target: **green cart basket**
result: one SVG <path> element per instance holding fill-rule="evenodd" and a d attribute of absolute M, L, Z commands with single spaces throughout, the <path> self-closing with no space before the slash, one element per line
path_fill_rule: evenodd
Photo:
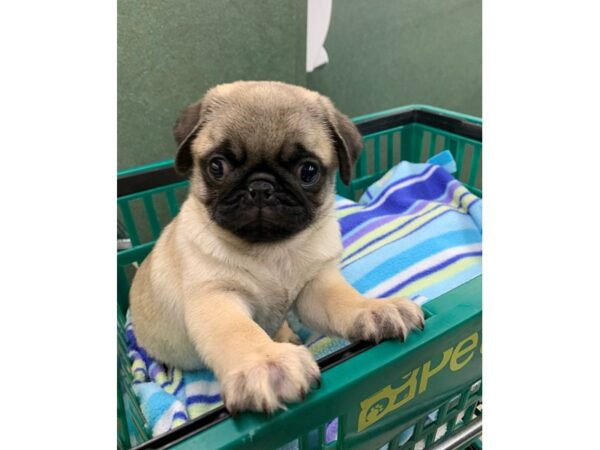
<path fill-rule="evenodd" d="M 247 449 L 268 450 L 290 445 L 300 449 L 397 449 L 404 450 L 481 448 L 480 436 L 482 415 L 481 351 L 482 331 L 481 275 L 424 305 L 426 320 L 425 332 L 413 332 L 404 343 L 393 339 L 376 345 L 364 343 L 353 344 L 319 361 L 322 372 L 322 386 L 310 394 L 305 401 L 269 417 L 253 413 L 245 413 L 234 419 L 221 407 L 152 440 L 133 389 L 124 328 L 130 282 L 136 267 L 150 251 L 162 228 L 176 215 L 187 192 L 188 181 L 175 174 L 172 160 L 119 172 L 118 177 L 118 216 L 131 245 L 117 252 L 118 292 L 118 448 L 195 450 L 204 449 Z M 482 123 L 481 119 L 427 106 L 413 105 L 353 119 L 364 137 L 364 149 L 356 165 L 353 181 L 350 186 L 343 185 L 338 178 L 337 193 L 356 201 L 365 189 L 401 160 L 422 162 L 442 150 L 450 149 L 458 165 L 457 177 L 476 195 L 481 196 Z M 337 419 L 337 437 L 332 441 L 325 438 L 326 425 Z"/>

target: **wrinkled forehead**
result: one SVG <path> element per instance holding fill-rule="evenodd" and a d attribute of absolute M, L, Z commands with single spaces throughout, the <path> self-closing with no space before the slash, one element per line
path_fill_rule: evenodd
<path fill-rule="evenodd" d="M 232 151 L 246 152 L 250 157 L 261 157 L 270 158 L 280 156 L 289 157 L 288 153 L 292 152 L 301 147 L 314 154 L 327 166 L 333 165 L 333 148 L 329 130 L 325 121 L 314 108 L 300 100 L 296 101 L 288 98 L 278 99 L 272 96 L 258 99 L 254 98 L 236 99 L 218 106 L 206 117 L 206 123 L 192 146 L 193 152 L 200 157 L 212 151 L 224 142 L 231 146 Z"/>

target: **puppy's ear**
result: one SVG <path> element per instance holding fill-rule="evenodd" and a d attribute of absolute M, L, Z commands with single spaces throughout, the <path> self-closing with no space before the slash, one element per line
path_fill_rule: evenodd
<path fill-rule="evenodd" d="M 337 155 L 339 166 L 340 177 L 346 186 L 350 183 L 352 176 L 352 168 L 358 157 L 363 146 L 363 142 L 362 137 L 356 126 L 352 123 L 348 117 L 337 110 L 329 99 L 325 97 L 321 97 L 326 113 L 328 123 Z"/>
<path fill-rule="evenodd" d="M 191 143 L 199 131 L 202 123 L 201 118 L 201 100 L 187 107 L 182 113 L 177 120 L 173 129 L 174 136 L 177 146 L 175 162 L 175 168 L 178 173 L 182 175 L 187 175 L 193 167 L 193 158 L 191 152 Z"/>

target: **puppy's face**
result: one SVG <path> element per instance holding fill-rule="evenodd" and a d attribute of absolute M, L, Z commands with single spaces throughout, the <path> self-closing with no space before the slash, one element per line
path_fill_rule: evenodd
<path fill-rule="evenodd" d="M 346 117 L 337 112 L 329 100 L 304 88 L 273 82 L 238 82 L 214 87 L 197 103 L 191 106 L 182 114 L 175 127 L 175 137 L 179 144 L 176 166 L 180 172 L 191 173 L 191 193 L 199 199 L 215 223 L 247 242 L 273 242 L 286 239 L 304 230 L 330 211 L 334 196 L 334 173 L 339 166 L 345 183 L 349 181 L 349 174 L 362 144 L 360 134 Z"/>
<path fill-rule="evenodd" d="M 213 220 L 223 228 L 250 242 L 273 241 L 287 238 L 308 227 L 318 216 L 323 203 L 332 195 L 331 182 L 331 165 L 327 163 L 298 139 L 289 138 L 277 143 L 277 148 L 269 148 L 269 138 L 257 143 L 254 149 L 248 141 L 232 138 L 219 143 L 199 159 L 198 168 L 199 176 L 194 177 L 195 189 L 210 213 Z"/>

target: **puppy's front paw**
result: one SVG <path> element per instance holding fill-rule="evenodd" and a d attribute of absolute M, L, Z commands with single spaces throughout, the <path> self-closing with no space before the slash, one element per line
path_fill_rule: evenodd
<path fill-rule="evenodd" d="M 312 382 L 320 384 L 320 371 L 313 357 L 306 347 L 285 343 L 274 343 L 262 351 L 242 356 L 242 359 L 235 369 L 221 377 L 221 394 L 226 408 L 234 415 L 241 411 L 250 410 L 271 414 L 278 409 L 285 409 L 285 402 L 293 402 L 303 400 L 310 389 Z"/>
<path fill-rule="evenodd" d="M 397 338 L 403 341 L 411 330 L 415 328 L 424 329 L 424 317 L 422 309 L 416 304 L 409 299 L 404 297 L 393 297 L 385 299 L 375 299 L 369 300 L 363 303 L 362 311 L 359 312 L 348 334 L 348 339 L 354 341 L 361 340 L 378 342 L 384 339 Z"/>

